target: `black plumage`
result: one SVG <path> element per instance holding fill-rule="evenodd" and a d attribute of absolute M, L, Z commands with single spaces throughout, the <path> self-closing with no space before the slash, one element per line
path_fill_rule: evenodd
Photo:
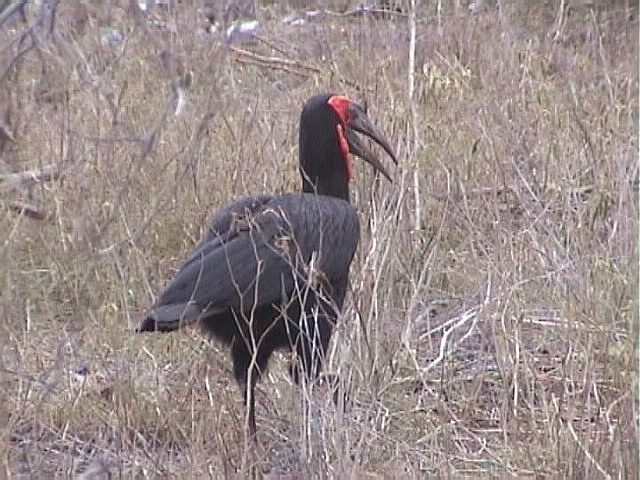
<path fill-rule="evenodd" d="M 300 169 L 302 177 L 302 193 L 254 196 L 235 201 L 215 215 L 211 228 L 157 300 L 150 312 L 141 322 L 137 331 L 171 331 L 196 321 L 209 333 L 231 346 L 235 379 L 245 390 L 250 434 L 255 437 L 254 387 L 274 350 L 281 348 L 296 351 L 297 360 L 292 369 L 293 378 L 298 382 L 301 371 L 308 380 L 317 377 L 336 321 L 346 294 L 349 270 L 359 239 L 359 223 L 356 210 L 350 205 L 348 183 L 352 172 L 348 152 L 360 156 L 389 178 L 388 174 L 376 156 L 361 144 L 355 132 L 364 133 L 383 147 L 395 162 L 396 158 L 387 142 L 369 121 L 361 107 L 342 96 L 325 94 L 313 96 L 305 105 L 300 120 Z"/>

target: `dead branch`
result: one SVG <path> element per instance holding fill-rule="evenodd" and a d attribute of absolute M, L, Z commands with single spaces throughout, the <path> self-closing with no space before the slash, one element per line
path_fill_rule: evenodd
<path fill-rule="evenodd" d="M 37 15 L 33 23 L 25 29 L 22 32 L 16 39 L 11 42 L 19 47 L 29 39 L 29 44 L 16 53 L 6 67 L 0 78 L 0 84 L 4 83 L 17 66 L 30 51 L 35 49 L 39 53 L 44 65 L 40 46 L 53 34 L 55 21 L 56 9 L 58 4 L 58 0 L 47 0 L 41 2 Z M 24 7 L 27 1 L 23 0 L 19 0 L 5 9 L 0 15 L 0 27 L 11 17 L 19 11 L 22 15 L 23 20 L 26 24 L 26 17 L 24 14 Z M 42 38 L 39 37 L 38 30 L 46 30 L 46 35 Z"/>
<path fill-rule="evenodd" d="M 300 75 L 307 73 L 317 74 L 321 73 L 321 69 L 310 65 L 306 65 L 298 61 L 285 59 L 284 58 L 264 56 L 232 45 L 229 49 L 238 56 L 236 60 L 240 63 L 245 63 L 277 69 L 284 70 L 290 73 L 296 73 Z"/>
<path fill-rule="evenodd" d="M 7 6 L 0 14 L 0 28 L 17 13 L 20 13 L 22 19 L 26 22 L 26 16 L 24 10 L 25 5 L 27 4 L 27 0 L 18 0 Z"/>
<path fill-rule="evenodd" d="M 12 142 L 15 142 L 15 137 L 2 119 L 0 119 L 0 139 L 5 138 L 3 139 L 7 139 Z"/>
<path fill-rule="evenodd" d="M 461 343 L 469 336 L 476 326 L 478 319 L 478 315 L 479 307 L 473 307 L 460 315 L 460 316 L 450 320 L 446 323 L 448 324 L 455 321 L 455 324 L 445 330 L 442 336 L 438 355 L 430 364 L 423 368 L 421 373 L 425 374 L 443 361 L 447 353 L 451 351 L 452 347 L 448 344 L 450 335 L 457 329 L 463 325 L 471 321 L 471 325 L 461 339 L 454 343 L 457 345 Z"/>
<path fill-rule="evenodd" d="M 260 67 L 265 67 L 274 70 L 280 70 L 284 72 L 301 76 L 307 76 L 315 74 L 320 74 L 324 71 L 319 67 L 303 63 L 297 60 L 293 60 L 272 56 L 266 56 L 230 45 L 229 50 L 235 54 L 235 61 L 242 64 L 254 65 Z M 362 86 L 357 82 L 347 79 L 343 79 L 343 82 L 350 87 L 360 91 L 364 90 Z"/>
<path fill-rule="evenodd" d="M 13 211 L 31 218 L 39 220 L 46 218 L 46 214 L 33 205 L 18 201 L 10 201 L 9 204 L 9 208 Z"/>
<path fill-rule="evenodd" d="M 0 194 L 12 191 L 24 192 L 36 185 L 40 183 L 51 181 L 61 178 L 62 174 L 59 168 L 54 166 L 47 166 L 41 170 L 27 171 L 15 173 L 0 175 Z"/>

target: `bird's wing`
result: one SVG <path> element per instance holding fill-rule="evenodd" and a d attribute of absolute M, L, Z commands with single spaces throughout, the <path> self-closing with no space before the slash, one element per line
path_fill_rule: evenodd
<path fill-rule="evenodd" d="M 308 194 L 287 194 L 289 195 L 252 197 L 235 202 L 215 216 L 212 227 L 158 299 L 153 309 L 139 327 L 138 331 L 155 330 L 172 330 L 182 325 L 196 321 L 202 316 L 231 309 L 248 312 L 254 307 L 278 301 L 286 293 L 292 292 L 306 265 L 314 258 L 318 267 L 325 275 L 346 274 L 357 243 L 358 226 L 355 211 L 346 201 Z"/>
<path fill-rule="evenodd" d="M 258 195 L 241 199 L 233 202 L 214 216 L 211 226 L 206 234 L 187 259 L 182 267 L 183 269 L 187 266 L 194 260 L 201 258 L 220 247 L 238 234 L 245 219 L 255 216 L 265 205 L 275 198 L 271 195 Z"/>

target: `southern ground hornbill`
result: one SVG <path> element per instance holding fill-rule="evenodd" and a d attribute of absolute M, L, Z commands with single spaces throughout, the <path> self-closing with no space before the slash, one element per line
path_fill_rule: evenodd
<path fill-rule="evenodd" d="M 359 156 L 389 179 L 389 175 L 377 157 L 362 144 L 356 131 L 376 141 L 397 162 L 391 147 L 369 120 L 361 107 L 342 96 L 321 93 L 306 101 L 300 120 L 299 147 L 302 193 L 254 196 L 235 201 L 215 215 L 211 228 L 138 326 L 137 331 L 171 331 L 192 323 L 200 323 L 205 331 L 230 345 L 235 378 L 244 390 L 247 407 L 249 433 L 256 438 L 254 387 L 274 350 L 281 348 L 296 352 L 297 361 L 292 363 L 291 372 L 297 383 L 301 369 L 308 380 L 317 377 L 347 289 L 349 268 L 359 240 L 359 223 L 356 210 L 349 202 L 349 182 L 353 174 L 349 153 Z"/>

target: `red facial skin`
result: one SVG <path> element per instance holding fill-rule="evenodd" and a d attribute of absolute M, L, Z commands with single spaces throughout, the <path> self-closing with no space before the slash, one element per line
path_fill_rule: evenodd
<path fill-rule="evenodd" d="M 328 103 L 330 107 L 334 110 L 340 121 L 336 127 L 338 139 L 341 151 L 342 151 L 347 179 L 349 182 L 353 177 L 353 165 L 349 156 L 349 146 L 345 136 L 344 130 L 345 126 L 349 123 L 350 119 L 349 109 L 351 102 L 347 97 L 336 95 L 329 98 Z"/>

